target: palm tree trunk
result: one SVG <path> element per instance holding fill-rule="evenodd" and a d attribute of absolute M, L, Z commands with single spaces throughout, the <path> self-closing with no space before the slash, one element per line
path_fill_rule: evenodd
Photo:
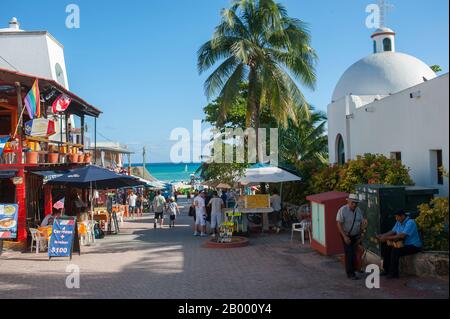
<path fill-rule="evenodd" d="M 258 163 L 263 161 L 263 147 L 261 147 L 265 144 L 261 145 L 259 142 L 259 138 L 260 118 L 260 106 L 258 102 L 255 106 L 255 118 L 254 120 L 256 133 L 256 137 L 257 157 L 257 161 Z"/>
<path fill-rule="evenodd" d="M 259 117 L 260 109 L 257 91 L 257 73 L 255 67 L 250 67 L 249 79 L 248 92 L 248 99 L 247 110 L 251 112 L 252 123 L 255 130 L 256 136 L 256 162 L 259 162 L 260 155 L 259 148 L 259 134 L 258 130 L 260 125 L 260 121 Z"/>

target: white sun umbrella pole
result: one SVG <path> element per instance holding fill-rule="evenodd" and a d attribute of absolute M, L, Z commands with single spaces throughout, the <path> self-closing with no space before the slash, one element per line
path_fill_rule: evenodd
<path fill-rule="evenodd" d="M 280 189 L 280 194 L 281 202 L 283 205 L 283 196 L 282 198 L 283 190 L 283 182 L 281 182 Z"/>

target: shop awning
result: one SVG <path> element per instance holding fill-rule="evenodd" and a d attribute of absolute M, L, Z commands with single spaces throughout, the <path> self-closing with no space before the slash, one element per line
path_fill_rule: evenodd
<path fill-rule="evenodd" d="M 7 179 L 12 178 L 16 176 L 17 170 L 0 170 L 0 179 Z"/>
<path fill-rule="evenodd" d="M 62 176 L 65 174 L 71 172 L 68 170 L 57 170 L 59 171 L 52 170 L 54 171 L 34 171 L 30 173 L 40 176 L 41 176 L 44 178 L 43 183 L 45 184 L 50 181 L 57 178 Z"/>
<path fill-rule="evenodd" d="M 71 98 L 72 102 L 66 112 L 66 113 L 81 116 L 85 115 L 94 117 L 98 117 L 102 113 L 100 110 L 88 103 L 72 92 L 67 90 L 60 84 L 54 80 L 42 78 L 5 69 L 0 68 L 0 84 L 6 86 L 7 90 L 16 95 L 14 86 L 15 82 L 20 82 L 22 86 L 22 93 L 24 96 L 33 85 L 37 78 L 39 81 L 39 88 L 42 95 L 47 96 L 54 96 L 48 99 L 50 106 L 59 94 L 65 94 Z"/>

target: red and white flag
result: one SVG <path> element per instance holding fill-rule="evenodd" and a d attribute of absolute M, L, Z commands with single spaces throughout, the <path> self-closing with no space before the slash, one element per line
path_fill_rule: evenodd
<path fill-rule="evenodd" d="M 53 102 L 52 107 L 53 113 L 64 112 L 69 106 L 72 100 L 70 97 L 64 94 L 62 94 Z"/>

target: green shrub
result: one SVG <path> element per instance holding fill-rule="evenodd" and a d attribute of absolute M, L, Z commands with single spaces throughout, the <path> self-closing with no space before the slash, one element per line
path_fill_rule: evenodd
<path fill-rule="evenodd" d="M 412 185 L 414 184 L 409 175 L 409 169 L 396 160 L 389 159 L 383 155 L 371 154 L 366 154 L 363 156 L 359 156 L 354 160 L 348 161 L 345 165 L 339 166 L 337 165 L 325 168 L 314 174 L 311 179 L 310 184 L 310 190 L 315 193 L 320 193 L 330 191 L 341 191 L 351 193 L 355 191 L 355 186 L 361 184 L 407 185 Z"/>
<path fill-rule="evenodd" d="M 429 204 L 424 204 L 419 206 L 420 215 L 416 220 L 424 241 L 424 248 L 428 250 L 441 251 L 448 251 L 449 248 L 448 243 L 449 208 L 449 203 L 448 198 L 436 198 Z"/>
<path fill-rule="evenodd" d="M 409 169 L 402 165 L 400 161 L 389 159 L 383 155 L 366 154 L 363 156 L 359 156 L 354 160 L 347 162 L 344 166 L 341 172 L 341 178 L 339 182 L 338 189 L 342 191 L 350 193 L 355 191 L 355 186 L 359 184 L 373 184 L 396 185 L 412 185 L 414 184 L 409 175 Z"/>

